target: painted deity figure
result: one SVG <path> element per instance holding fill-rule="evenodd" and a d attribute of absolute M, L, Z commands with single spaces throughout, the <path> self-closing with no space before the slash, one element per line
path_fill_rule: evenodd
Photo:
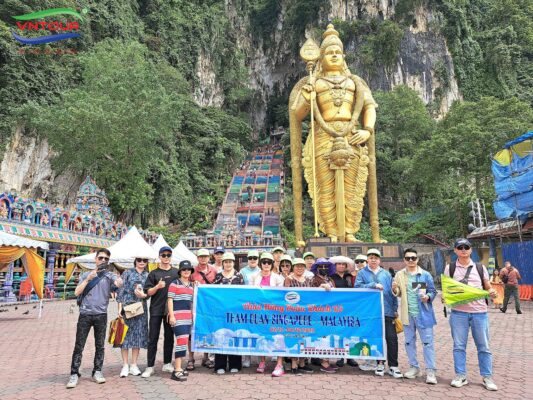
<path fill-rule="evenodd" d="M 8 218 L 8 209 L 6 204 L 4 201 L 0 201 L 0 218 Z"/>
<path fill-rule="evenodd" d="M 298 82 L 292 91 L 289 101 L 291 152 L 293 171 L 294 193 L 302 192 L 300 164 L 303 168 L 303 174 L 308 184 L 309 193 L 315 205 L 319 229 L 334 241 L 355 242 L 360 226 L 369 171 L 370 158 L 367 143 L 374 133 L 377 105 L 365 81 L 358 76 L 351 73 L 346 64 L 343 45 L 338 33 L 330 23 L 325 32 L 319 49 L 320 54 L 315 64 L 308 68 L 313 76 L 304 78 Z M 303 158 L 301 162 L 301 125 L 303 119 L 311 112 L 312 107 L 314 116 L 314 136 L 309 134 L 303 150 Z M 295 201 L 295 221 L 301 214 L 301 202 Z M 301 228 L 295 222 L 296 239 L 301 240 Z"/>

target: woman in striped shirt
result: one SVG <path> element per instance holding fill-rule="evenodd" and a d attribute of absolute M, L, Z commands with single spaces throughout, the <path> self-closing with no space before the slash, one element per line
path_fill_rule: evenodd
<path fill-rule="evenodd" d="M 192 311 L 193 285 L 190 279 L 191 274 L 194 270 L 191 263 L 188 260 L 180 261 L 178 272 L 179 278 L 173 281 L 170 285 L 168 291 L 168 299 L 167 303 L 168 307 L 169 324 L 173 327 L 174 334 L 176 339 L 175 352 L 175 369 L 171 376 L 172 380 L 183 381 L 187 379 L 188 372 L 183 370 L 182 365 L 182 359 L 186 354 L 192 323 Z"/>

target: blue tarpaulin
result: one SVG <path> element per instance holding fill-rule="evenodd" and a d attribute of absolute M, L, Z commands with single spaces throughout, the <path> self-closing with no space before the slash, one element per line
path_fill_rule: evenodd
<path fill-rule="evenodd" d="M 503 261 L 510 261 L 512 265 L 519 269 L 522 279 L 518 284 L 533 285 L 533 261 L 533 241 L 529 241 L 525 242 L 519 242 L 503 244 L 502 249 Z"/>

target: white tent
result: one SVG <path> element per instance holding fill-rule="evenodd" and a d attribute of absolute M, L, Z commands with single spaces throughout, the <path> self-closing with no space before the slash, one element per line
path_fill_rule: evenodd
<path fill-rule="evenodd" d="M 111 253 L 111 257 L 109 262 L 117 265 L 122 268 L 132 268 L 134 259 L 138 257 L 147 258 L 154 261 L 158 256 L 156 251 L 148 244 L 140 234 L 134 225 L 122 239 L 108 248 Z M 67 262 L 67 267 L 72 264 L 76 264 L 87 269 L 95 269 L 95 259 L 96 253 L 91 253 L 85 255 L 69 259 Z"/>
<path fill-rule="evenodd" d="M 171 247 L 168 243 L 164 238 L 162 234 L 160 234 L 156 240 L 152 245 L 152 247 L 156 252 L 157 256 L 159 254 L 159 250 L 163 247 Z M 173 254 L 171 260 L 171 264 L 176 266 L 178 265 L 180 261 L 186 259 L 182 257 L 178 257 L 173 250 Z"/>
<path fill-rule="evenodd" d="M 182 260 L 184 259 L 189 260 L 192 264 L 194 266 L 198 265 L 198 260 L 195 254 L 188 249 L 183 243 L 181 240 L 178 245 L 174 248 L 173 252 L 173 256 Z"/>
<path fill-rule="evenodd" d="M 0 246 L 10 246 L 28 248 L 40 248 L 44 250 L 49 250 L 49 243 L 25 238 L 20 236 L 14 235 L 1 231 L 0 232 Z"/>

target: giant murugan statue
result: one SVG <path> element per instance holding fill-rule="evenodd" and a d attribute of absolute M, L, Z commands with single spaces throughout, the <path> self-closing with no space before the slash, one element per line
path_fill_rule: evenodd
<path fill-rule="evenodd" d="M 370 220 L 373 242 L 380 242 L 377 209 L 377 186 L 376 182 L 374 128 L 377 106 L 365 81 L 350 72 L 345 61 L 343 45 L 334 26 L 330 24 L 324 34 L 320 47 L 309 38 L 300 51 L 301 57 L 307 62 L 308 76 L 300 80 L 292 90 L 289 100 L 290 131 L 296 240 L 303 240 L 302 213 L 302 165 L 315 212 L 315 236 L 318 236 L 318 228 L 335 242 L 357 242 L 356 235 L 359 231 L 368 179 Z M 311 113 L 309 133 L 302 154 L 302 120 Z"/>

